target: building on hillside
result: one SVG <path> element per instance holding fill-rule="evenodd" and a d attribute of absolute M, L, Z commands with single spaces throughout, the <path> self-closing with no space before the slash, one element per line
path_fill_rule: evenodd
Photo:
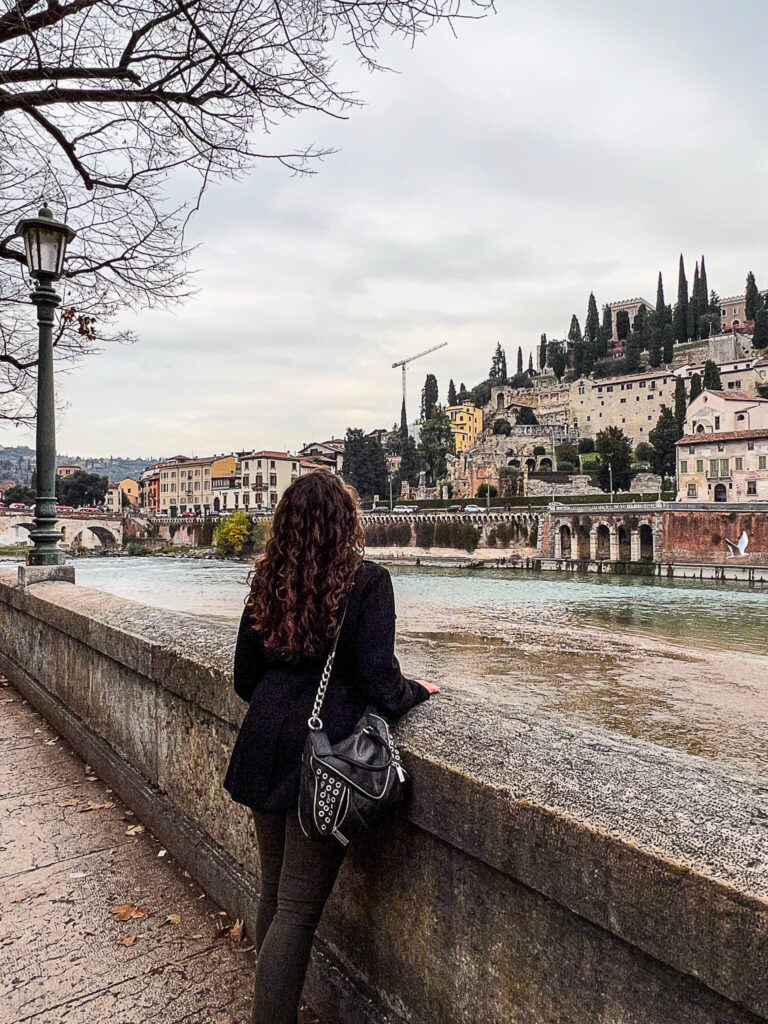
<path fill-rule="evenodd" d="M 149 511 L 156 512 L 160 510 L 160 474 L 157 466 L 153 465 L 146 468 L 141 474 L 139 478 L 139 501 L 140 507 Z"/>
<path fill-rule="evenodd" d="M 64 462 L 57 465 L 57 476 L 61 478 L 66 478 L 78 472 L 82 472 L 83 468 L 80 464 Z"/>
<path fill-rule="evenodd" d="M 450 422 L 450 427 L 455 440 L 455 447 L 457 452 L 474 446 L 483 429 L 483 412 L 470 400 L 455 406 L 450 406 L 445 410 Z"/>
<path fill-rule="evenodd" d="M 570 401 L 572 422 L 581 436 L 594 437 L 607 426 L 618 426 L 636 443 L 648 439 L 649 432 L 656 426 L 663 404 L 673 408 L 676 375 L 673 371 L 660 369 L 641 374 L 601 379 L 582 378 L 570 384 Z"/>
<path fill-rule="evenodd" d="M 212 478 L 224 475 L 234 469 L 236 461 L 235 455 L 194 458 L 177 456 L 157 464 L 159 475 L 159 499 L 160 511 L 172 515 L 179 515 L 189 511 L 199 516 L 213 512 L 213 495 Z"/>
<path fill-rule="evenodd" d="M 629 325 L 631 331 L 636 316 L 641 306 L 645 306 L 649 312 L 656 308 L 653 304 L 641 297 L 637 297 L 629 299 L 608 303 L 603 307 L 603 312 L 607 308 L 611 310 L 612 330 L 612 335 L 607 344 L 607 358 L 619 358 L 624 355 L 625 341 L 618 338 L 617 327 L 617 314 L 621 311 L 626 311 L 629 318 Z"/>
<path fill-rule="evenodd" d="M 768 501 L 768 400 L 736 392 L 705 391 L 691 403 L 686 419 L 685 434 L 677 444 L 677 500 L 711 502 Z"/>
<path fill-rule="evenodd" d="M 298 453 L 299 458 L 313 461 L 322 466 L 340 474 L 342 468 L 345 443 L 343 439 L 333 439 L 323 442 L 312 442 L 304 446 Z"/>
<path fill-rule="evenodd" d="M 106 512 L 114 514 L 120 514 L 123 506 L 122 498 L 123 492 L 118 484 L 113 484 L 108 487 L 105 495 L 104 506 Z"/>
<path fill-rule="evenodd" d="M 552 374 L 546 382 L 537 384 L 535 378 L 533 388 L 514 388 L 507 385 L 498 385 L 492 388 L 490 400 L 483 408 L 484 428 L 489 430 L 497 418 L 506 418 L 514 425 L 519 411 L 524 405 L 532 409 L 538 423 L 549 426 L 566 425 L 570 419 L 570 389 L 568 384 L 559 384 Z"/>
<path fill-rule="evenodd" d="M 720 299 L 721 329 L 725 332 L 730 332 L 741 329 L 750 335 L 754 328 L 754 321 L 748 319 L 746 315 L 746 298 L 743 294 Z M 764 302 L 767 292 L 763 291 L 759 293 Z"/>
<path fill-rule="evenodd" d="M 757 388 L 768 383 L 768 360 L 752 356 L 725 362 L 718 362 L 718 369 L 724 390 L 744 392 L 750 394 L 757 394 Z M 690 388 L 690 380 L 695 372 L 703 379 L 704 373 L 704 364 L 693 365 L 686 364 L 676 368 L 675 373 L 686 381 L 686 388 Z"/>

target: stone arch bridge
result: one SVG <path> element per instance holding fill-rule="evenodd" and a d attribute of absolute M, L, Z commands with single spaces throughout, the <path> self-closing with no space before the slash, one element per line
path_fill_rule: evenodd
<path fill-rule="evenodd" d="M 118 516 L 95 514 L 80 514 L 76 513 L 61 513 L 57 525 L 62 534 L 61 546 L 72 553 L 80 551 L 99 551 L 108 552 L 121 550 L 123 541 L 123 520 Z M 30 546 L 29 533 L 34 528 L 33 513 L 8 510 L 0 510 L 0 546 Z"/>

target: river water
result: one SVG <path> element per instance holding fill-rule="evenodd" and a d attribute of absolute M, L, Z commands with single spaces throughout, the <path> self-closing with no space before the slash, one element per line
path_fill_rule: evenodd
<path fill-rule="evenodd" d="M 398 613 L 398 652 L 406 672 L 438 682 L 446 693 L 461 691 L 491 697 L 500 707 L 518 707 L 563 717 L 709 757 L 768 777 L 768 593 L 737 585 L 610 576 L 537 574 L 506 569 L 392 566 Z M 235 622 L 239 617 L 247 590 L 247 566 L 227 561 L 141 557 L 114 559 L 82 559 L 77 562 L 77 583 L 176 611 Z"/>

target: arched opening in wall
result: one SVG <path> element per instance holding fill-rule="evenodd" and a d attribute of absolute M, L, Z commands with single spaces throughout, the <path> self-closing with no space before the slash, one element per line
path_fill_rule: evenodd
<path fill-rule="evenodd" d="M 496 407 L 497 411 L 500 412 L 504 410 L 504 396 L 503 392 L 499 392 L 497 396 Z"/>
<path fill-rule="evenodd" d="M 724 483 L 719 483 L 715 486 L 714 493 L 714 502 L 724 503 L 727 502 L 727 489 Z"/>
<path fill-rule="evenodd" d="M 652 527 L 649 524 L 645 523 L 640 525 L 639 530 L 640 552 L 640 558 L 646 560 L 652 561 L 654 556 L 653 533 Z"/>
<path fill-rule="evenodd" d="M 525 464 L 527 468 L 529 473 L 535 473 L 536 463 L 534 458 L 527 459 Z"/>
<path fill-rule="evenodd" d="M 704 433 L 705 429 L 703 425 L 704 424 L 699 423 L 696 427 L 695 432 L 698 434 Z"/>
<path fill-rule="evenodd" d="M 29 535 L 34 528 L 34 523 L 16 523 L 4 531 L 0 530 L 2 537 L 0 541 L 3 545 L 14 546 L 31 546 L 31 541 Z"/>
<path fill-rule="evenodd" d="M 618 526 L 618 553 L 619 561 L 628 562 L 631 560 L 631 539 L 629 530 L 623 525 Z"/>
<path fill-rule="evenodd" d="M 213 507 L 215 513 L 221 511 L 221 504 L 218 496 L 213 499 Z"/>
<path fill-rule="evenodd" d="M 117 539 L 111 531 L 103 527 L 93 525 L 77 532 L 69 544 L 70 550 L 75 551 L 82 549 L 92 550 L 100 548 L 105 551 L 115 550 L 117 546 Z M 97 543 L 93 543 L 94 538 Z"/>
<path fill-rule="evenodd" d="M 577 557 L 581 560 L 588 560 L 590 557 L 590 536 L 588 528 L 580 525 L 576 530 L 577 550 Z"/>
<path fill-rule="evenodd" d="M 520 468 L 520 460 L 516 458 L 512 458 L 508 460 L 507 465 L 511 467 Z"/>
<path fill-rule="evenodd" d="M 571 558 L 572 546 L 572 540 L 570 527 L 566 524 L 565 524 L 560 527 L 560 547 L 561 557 L 566 558 Z"/>
<path fill-rule="evenodd" d="M 538 470 L 540 472 L 547 473 L 551 473 L 553 468 L 551 459 L 547 457 L 540 459 Z"/>
<path fill-rule="evenodd" d="M 596 536 L 596 554 L 595 556 L 597 560 L 608 560 L 610 557 L 610 532 L 609 528 L 606 524 L 602 523 L 597 527 Z"/>

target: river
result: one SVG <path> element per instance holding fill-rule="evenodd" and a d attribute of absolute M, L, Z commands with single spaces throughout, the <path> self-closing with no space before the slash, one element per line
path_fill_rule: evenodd
<path fill-rule="evenodd" d="M 457 690 L 490 697 L 500 706 L 537 710 L 680 749 L 768 776 L 768 594 L 742 585 L 609 576 L 537 574 L 506 569 L 392 566 L 398 613 L 398 649 L 405 671 L 438 682 L 447 696 Z M 228 561 L 140 557 L 78 560 L 77 583 L 146 603 L 194 615 L 236 622 L 247 590 L 247 566 Z"/>

